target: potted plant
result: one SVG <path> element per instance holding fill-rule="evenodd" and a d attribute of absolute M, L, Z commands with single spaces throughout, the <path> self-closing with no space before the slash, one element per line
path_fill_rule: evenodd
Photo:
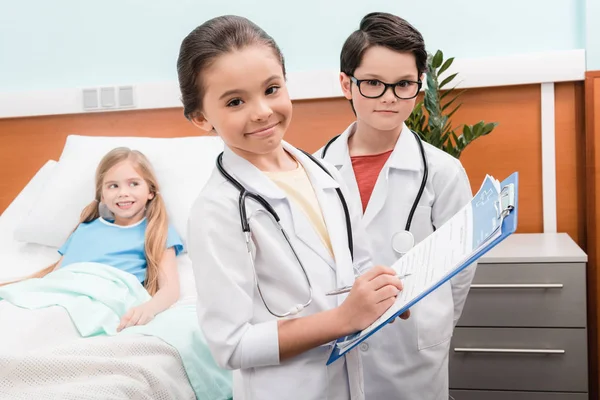
<path fill-rule="evenodd" d="M 423 100 L 417 103 L 411 115 L 406 121 L 407 126 L 416 132 L 426 142 L 445 151 L 458 159 L 463 151 L 471 142 L 482 136 L 489 134 L 499 124 L 495 122 L 487 123 L 481 121 L 473 125 L 462 125 L 462 129 L 454 128 L 451 122 L 451 118 L 461 105 L 457 100 L 465 90 L 456 90 L 456 87 L 445 89 L 448 84 L 454 80 L 458 73 L 451 74 L 440 82 L 438 80 L 439 76 L 445 72 L 452 64 L 454 57 L 444 60 L 442 51 L 438 50 L 433 56 L 429 53 L 428 62 L 428 71 L 426 75 L 427 86 L 424 90 Z M 461 129 L 462 133 L 457 134 Z"/>

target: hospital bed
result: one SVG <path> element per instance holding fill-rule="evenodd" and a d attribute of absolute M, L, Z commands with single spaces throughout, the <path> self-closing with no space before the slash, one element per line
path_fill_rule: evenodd
<path fill-rule="evenodd" d="M 182 363 L 182 356 L 187 356 L 157 337 L 145 335 L 123 335 L 82 338 L 72 324 L 66 311 L 58 306 L 35 310 L 19 308 L 0 300 L 0 399 L 160 399 L 226 399 L 230 397 L 230 388 L 219 382 L 219 387 L 206 387 L 208 379 L 202 382 L 201 371 L 196 370 L 194 378 Z M 159 158 L 173 157 L 168 147 L 165 152 L 153 151 L 162 146 L 160 141 L 149 146 L 140 138 L 91 138 L 70 136 L 59 161 L 48 160 L 22 190 L 0 217 L 0 283 L 30 274 L 55 262 L 58 256 L 56 247 L 23 241 L 23 233 L 15 234 L 39 211 L 40 200 L 46 193 L 62 161 L 69 165 L 68 157 L 62 160 L 70 141 L 77 142 L 71 152 L 101 143 L 86 168 L 81 173 L 89 173 L 93 165 L 106 150 L 121 145 L 137 148 L 151 155 L 163 171 Z M 181 298 L 173 307 L 189 307 L 196 304 L 195 285 L 189 255 L 183 254 L 177 258 L 181 284 Z M 208 176 L 210 163 L 185 166 L 187 174 L 187 168 L 203 167 L 192 189 L 187 187 L 185 195 L 188 208 L 202 185 L 203 177 Z M 185 147 L 192 143 L 206 150 L 206 143 L 199 142 L 199 138 L 189 138 L 178 144 Z M 218 151 L 219 143 L 209 147 L 208 159 Z M 175 216 L 181 226 L 187 215 Z M 165 184 L 167 192 L 178 186 Z M 200 397 L 201 393 L 211 393 L 210 397 Z M 175 204 L 179 209 L 186 209 L 180 204 Z M 170 172 L 179 173 L 171 167 Z M 80 209 L 74 209 L 76 215 Z"/>

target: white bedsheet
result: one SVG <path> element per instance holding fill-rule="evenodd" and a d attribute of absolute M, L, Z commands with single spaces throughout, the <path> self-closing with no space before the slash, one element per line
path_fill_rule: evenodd
<path fill-rule="evenodd" d="M 59 307 L 53 307 L 37 310 L 26 310 L 15 307 L 5 301 L 0 301 L 0 399 L 180 399 L 196 399 L 177 351 L 158 338 L 140 335 L 108 337 L 81 338 L 74 328 L 66 311 Z M 13 239 L 13 231 L 23 216 L 30 208 L 56 163 L 48 161 L 0 217 L 0 282 L 24 276 L 45 267 L 58 259 L 56 249 L 38 245 L 20 243 Z"/>

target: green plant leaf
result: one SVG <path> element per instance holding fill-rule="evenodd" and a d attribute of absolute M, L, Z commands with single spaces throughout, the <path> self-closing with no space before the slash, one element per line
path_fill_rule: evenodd
<path fill-rule="evenodd" d="M 425 93 L 424 100 L 424 105 L 426 109 L 429 113 L 429 117 L 431 118 L 436 116 L 440 114 L 439 109 L 439 104 L 437 103 L 437 99 L 434 91 L 428 91 Z"/>
<path fill-rule="evenodd" d="M 427 87 L 422 98 L 406 121 L 407 126 L 415 131 L 423 140 L 455 157 L 459 158 L 465 148 L 473 141 L 482 136 L 489 134 L 499 124 L 495 122 L 487 123 L 480 121 L 473 125 L 461 124 L 457 127 L 453 126 L 452 119 L 462 104 L 458 99 L 466 90 L 457 88 L 457 84 L 451 84 L 458 74 L 457 72 L 446 77 L 440 82 L 440 75 L 448 71 L 455 58 L 444 59 L 442 50 L 438 50 L 434 54 L 428 53 L 427 63 L 429 70 L 426 76 Z"/>
<path fill-rule="evenodd" d="M 439 88 L 441 89 L 447 84 L 453 80 L 458 74 L 459 73 L 455 73 L 447 77 L 439 84 Z"/>
<path fill-rule="evenodd" d="M 486 135 L 490 133 L 496 126 L 497 128 L 498 123 L 494 122 L 493 123 L 489 123 L 484 126 L 482 135 Z"/>
<path fill-rule="evenodd" d="M 440 50 L 439 49 L 433 57 L 431 63 L 433 68 L 435 69 L 439 68 L 442 64 L 443 58 L 443 52 Z"/>
<path fill-rule="evenodd" d="M 452 111 L 447 114 L 447 115 L 449 118 L 453 116 L 456 111 L 462 106 L 462 104 L 458 104 Z"/>
<path fill-rule="evenodd" d="M 444 132 L 450 124 L 450 122 L 447 116 L 445 115 L 441 115 L 440 118 L 440 127 Z"/>
<path fill-rule="evenodd" d="M 441 100 L 451 94 L 457 93 L 456 90 L 456 85 L 455 87 L 447 89 L 444 89 L 444 91 L 441 95 L 440 98 Z M 466 92 L 466 89 L 462 89 L 460 90 L 459 90 L 457 95 L 455 96 L 459 96 Z"/>
<path fill-rule="evenodd" d="M 452 139 L 455 145 L 454 147 L 458 147 L 460 146 L 460 142 L 462 137 L 457 137 L 455 132 L 453 131 L 452 130 L 451 135 Z"/>
<path fill-rule="evenodd" d="M 480 137 L 481 136 L 484 124 L 483 121 L 481 121 L 479 122 L 473 126 L 473 137 L 476 138 Z"/>
<path fill-rule="evenodd" d="M 438 87 L 437 78 L 434 73 L 428 73 L 426 77 L 427 84 L 427 88 L 424 93 L 432 92 L 436 92 L 438 91 Z"/>
<path fill-rule="evenodd" d="M 460 97 L 461 93 L 459 93 L 453 98 L 447 102 L 442 106 L 441 110 L 444 111 L 453 103 Z M 460 107 L 460 104 L 459 105 Z"/>
<path fill-rule="evenodd" d="M 437 131 L 441 131 L 441 125 L 439 116 L 430 116 L 428 120 L 428 126 L 429 128 L 432 132 Z"/>
<path fill-rule="evenodd" d="M 465 124 L 463 127 L 463 135 L 465 139 L 466 140 L 470 142 L 473 136 L 473 131 L 471 126 Z"/>
<path fill-rule="evenodd" d="M 421 133 L 426 125 L 426 118 L 423 112 L 423 103 L 419 102 L 415 107 L 410 115 L 405 122 L 408 127 L 417 133 Z"/>
<path fill-rule="evenodd" d="M 452 57 L 448 59 L 443 63 L 438 72 L 438 76 L 444 73 L 452 64 L 454 60 L 454 57 Z"/>

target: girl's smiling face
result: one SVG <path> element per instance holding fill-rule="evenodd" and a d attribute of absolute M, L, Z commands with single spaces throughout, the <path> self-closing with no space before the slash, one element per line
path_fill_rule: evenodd
<path fill-rule="evenodd" d="M 270 47 L 258 44 L 248 46 L 240 50 L 235 50 L 219 56 L 212 62 L 210 66 L 202 71 L 201 81 L 204 87 L 203 108 L 191 118 L 195 124 L 205 130 L 209 131 L 214 129 L 232 150 L 242 156 L 262 155 L 271 153 L 279 147 L 291 120 L 292 106 L 287 89 L 281 61 Z"/>
<path fill-rule="evenodd" d="M 114 223 L 118 225 L 130 225 L 138 222 L 143 218 L 147 202 L 153 198 L 154 194 L 150 192 L 149 186 L 136 169 L 131 161 L 125 160 L 115 165 L 107 171 L 104 177 L 102 185 L 102 201 L 114 215 L 115 219 Z"/>

